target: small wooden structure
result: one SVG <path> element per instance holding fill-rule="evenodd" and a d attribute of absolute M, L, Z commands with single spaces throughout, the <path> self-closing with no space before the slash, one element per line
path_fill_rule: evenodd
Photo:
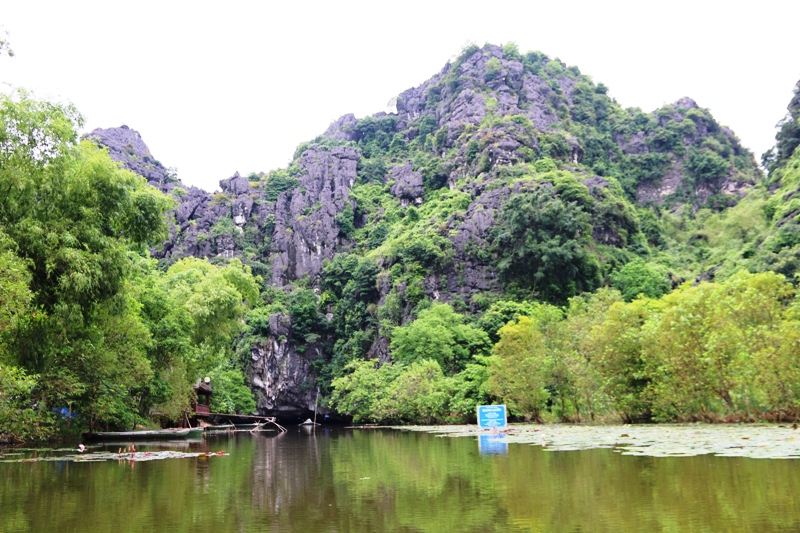
<path fill-rule="evenodd" d="M 192 410 L 195 416 L 199 415 L 206 416 L 210 414 L 210 398 L 213 392 L 210 385 L 199 380 L 198 383 L 194 385 L 196 400 L 192 402 Z"/>
<path fill-rule="evenodd" d="M 213 392 L 207 377 L 205 380 L 198 380 L 194 386 L 195 398 L 191 405 L 192 412 L 184 418 L 188 427 L 192 427 L 189 417 L 198 421 L 198 426 L 210 427 L 214 423 L 218 424 L 222 420 L 227 420 L 231 427 L 235 427 L 231 419 L 238 419 L 239 423 L 244 422 L 254 423 L 255 431 L 267 424 L 271 424 L 275 426 L 283 433 L 287 430 L 278 424 L 275 417 L 268 417 L 256 415 L 242 415 L 219 413 L 213 413 L 210 409 L 210 397 Z"/>

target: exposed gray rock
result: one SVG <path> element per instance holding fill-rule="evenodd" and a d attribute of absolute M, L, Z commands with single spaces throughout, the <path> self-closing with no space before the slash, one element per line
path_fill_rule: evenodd
<path fill-rule="evenodd" d="M 346 114 L 335 121 L 331 124 L 323 135 L 336 141 L 352 141 L 356 140 L 357 134 L 355 128 L 357 121 L 353 114 Z"/>
<path fill-rule="evenodd" d="M 663 204 L 666 198 L 676 193 L 682 182 L 685 171 L 682 161 L 676 161 L 660 181 L 649 181 L 640 183 L 637 189 L 637 202 L 643 204 L 652 203 Z"/>
<path fill-rule="evenodd" d="M 169 191 L 177 184 L 177 180 L 160 162 L 155 159 L 137 131 L 131 129 L 126 125 L 116 128 L 98 128 L 83 137 L 90 138 L 98 144 L 107 148 L 112 159 L 121 162 L 128 169 L 146 178 L 151 185 L 165 192 Z"/>
<path fill-rule="evenodd" d="M 222 234 L 215 237 L 215 248 L 218 256 L 229 258 L 233 258 L 235 255 L 235 242 L 233 236 L 229 234 Z"/>
<path fill-rule="evenodd" d="M 397 97 L 396 106 L 399 117 L 407 115 L 413 120 L 420 117 L 429 105 L 429 100 L 435 97 L 431 90 L 451 69 L 451 64 L 448 62 L 438 74 L 418 87 L 409 89 L 403 92 Z"/>
<path fill-rule="evenodd" d="M 182 226 L 189 221 L 199 218 L 200 212 L 197 210 L 204 209 L 206 205 L 211 199 L 210 195 L 204 191 L 192 186 L 181 199 L 181 202 L 175 212 L 175 216 L 178 224 Z"/>
<path fill-rule="evenodd" d="M 299 354 L 295 346 L 288 341 L 291 335 L 291 320 L 286 314 L 278 313 L 270 317 L 270 336 L 253 344 L 251 348 L 251 365 L 250 376 L 256 397 L 258 413 L 267 416 L 304 416 L 313 410 L 317 390 L 310 361 L 321 355 L 320 348 L 313 345 L 307 346 L 305 352 Z"/>
<path fill-rule="evenodd" d="M 232 214 L 234 222 L 237 226 L 243 226 L 249 218 L 253 210 L 254 202 L 253 198 L 243 196 L 235 199 L 232 203 Z"/>
<path fill-rule="evenodd" d="M 272 238 L 273 259 L 272 272 L 272 283 L 281 286 L 305 276 L 315 279 L 319 276 L 324 259 L 331 259 L 344 243 L 335 217 L 349 205 L 353 207 L 349 192 L 356 180 L 356 166 L 360 153 L 354 148 L 337 146 L 329 150 L 318 147 L 305 150 L 298 163 L 304 173 L 300 178 L 300 186 L 292 191 L 284 192 L 279 196 L 275 206 L 275 228 Z"/>
<path fill-rule="evenodd" d="M 236 171 L 232 177 L 220 181 L 220 186 L 222 191 L 236 196 L 247 194 L 250 189 L 248 178 L 243 177 Z"/>
<path fill-rule="evenodd" d="M 645 154 L 649 152 L 649 144 L 644 132 L 640 131 L 632 135 L 625 135 L 619 134 L 615 137 L 615 141 L 624 153 L 635 155 Z"/>
<path fill-rule="evenodd" d="M 484 95 L 476 92 L 471 89 L 465 89 L 455 99 L 450 110 L 450 118 L 449 123 L 466 123 L 479 124 L 486 114 L 486 105 Z"/>
<path fill-rule="evenodd" d="M 387 363 L 391 361 L 391 354 L 389 346 L 390 342 L 386 337 L 379 335 L 373 343 L 367 354 L 367 359 L 376 359 L 381 363 Z"/>
<path fill-rule="evenodd" d="M 513 191 L 520 191 L 517 183 L 513 188 L 505 187 L 480 194 L 470 205 L 462 219 L 451 220 L 448 233 L 457 232 L 451 238 L 456 250 L 456 257 L 451 268 L 446 271 L 447 281 L 446 290 L 440 295 L 442 300 L 449 301 L 456 295 L 468 302 L 473 294 L 485 291 L 497 291 L 500 287 L 495 267 L 477 252 L 487 248 L 490 244 L 488 240 L 490 231 L 495 223 L 495 215 Z"/>
<path fill-rule="evenodd" d="M 558 117 L 553 112 L 547 105 L 547 99 L 553 91 L 551 87 L 543 80 L 539 77 L 531 73 L 525 73 L 523 80 L 523 86 L 522 91 L 527 107 L 525 113 L 537 129 L 544 131 L 552 124 L 558 121 Z"/>
<path fill-rule="evenodd" d="M 571 105 L 573 104 L 572 96 L 575 85 L 575 81 L 569 78 L 565 77 L 558 78 L 558 85 L 566 97 L 568 104 Z"/>
<path fill-rule="evenodd" d="M 604 188 L 608 187 L 609 183 L 606 180 L 599 176 L 593 176 L 580 181 L 585 185 L 586 185 L 592 195 L 597 199 L 597 191 Z"/>
<path fill-rule="evenodd" d="M 520 111 L 518 106 L 519 102 L 519 99 L 516 92 L 506 85 L 501 85 L 493 94 L 497 101 L 497 106 L 496 113 L 502 116 L 516 114 Z"/>
<path fill-rule="evenodd" d="M 538 147 L 538 142 L 529 130 L 511 120 L 498 123 L 488 130 L 478 131 L 462 143 L 457 156 L 451 161 L 452 169 L 451 180 L 454 184 L 459 175 L 477 175 L 499 165 L 510 165 L 526 161 Z M 474 155 L 470 165 L 470 151 L 473 145 L 478 147 L 480 151 Z M 483 167 L 488 160 L 488 169 Z"/>
<path fill-rule="evenodd" d="M 418 204 L 422 202 L 422 197 L 424 194 L 424 188 L 423 179 L 421 173 L 417 171 L 413 171 L 412 162 L 408 161 L 405 165 L 393 167 L 390 172 L 394 182 L 390 190 L 391 194 L 400 199 L 401 203 L 404 207 L 413 202 Z"/>
<path fill-rule="evenodd" d="M 683 108 L 687 110 L 694 109 L 698 109 L 699 107 L 697 103 L 692 99 L 688 97 L 683 97 L 675 102 L 674 106 L 679 108 Z"/>

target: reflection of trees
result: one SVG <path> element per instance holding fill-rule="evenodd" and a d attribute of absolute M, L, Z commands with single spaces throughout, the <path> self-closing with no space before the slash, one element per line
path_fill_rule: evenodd
<path fill-rule="evenodd" d="M 116 463 L 0 463 L 0 531 L 114 531 L 151 531 L 190 532 L 200 528 L 216 533 L 235 531 L 273 531 L 307 533 L 318 531 L 405 531 L 409 532 L 470 531 L 756 531 L 760 532 L 800 530 L 800 462 L 709 457 L 673 458 L 627 457 L 605 449 L 576 452 L 549 452 L 527 445 L 511 445 L 507 456 L 481 457 L 477 441 L 467 438 L 438 438 L 427 434 L 392 431 L 337 431 L 326 434 L 323 428 L 314 436 L 299 433 L 225 436 L 206 440 L 205 451 L 227 450 L 230 457 L 155 461 L 130 466 Z"/>
<path fill-rule="evenodd" d="M 258 516 L 257 521 L 281 531 L 388 531 L 399 530 L 422 531 L 490 531 L 506 522 L 505 514 L 491 488 L 493 484 L 491 462 L 475 463 L 477 455 L 476 443 L 467 439 L 433 439 L 430 435 L 389 431 L 338 431 L 329 435 L 321 428 L 316 436 L 292 433 L 256 441 L 251 503 Z"/>
<path fill-rule="evenodd" d="M 469 439 L 455 439 L 435 438 L 425 434 L 390 431 L 361 432 L 352 433 L 350 440 L 337 439 L 333 444 L 336 460 L 333 471 L 337 500 L 348 507 L 348 525 L 352 530 L 373 531 L 399 530 L 422 531 L 491 531 L 496 527 L 504 531 L 505 514 L 493 488 L 492 462 L 479 459 L 476 441 Z"/>

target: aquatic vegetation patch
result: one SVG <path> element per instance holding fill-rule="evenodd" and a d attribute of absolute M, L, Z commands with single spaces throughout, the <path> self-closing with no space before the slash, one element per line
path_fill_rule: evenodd
<path fill-rule="evenodd" d="M 5 459 L 5 457 L 10 456 L 23 455 L 20 453 L 8 453 L 0 456 L 0 462 L 85 462 L 122 461 L 141 462 L 168 459 L 201 458 L 221 456 L 228 456 L 229 454 L 223 451 L 215 452 L 195 452 L 159 451 L 157 452 L 124 452 L 120 453 L 102 452 L 94 452 L 82 454 L 58 455 L 53 456 Z"/>
<path fill-rule="evenodd" d="M 796 426 L 739 424 L 735 425 L 624 425 L 602 426 L 562 425 L 520 425 L 514 424 L 504 430 L 508 443 L 527 444 L 540 446 L 547 451 L 571 451 L 604 448 L 612 449 L 624 455 L 658 457 L 687 457 L 710 454 L 721 457 L 732 457 L 778 459 L 800 459 L 800 431 Z M 404 426 L 397 429 L 428 432 L 441 437 L 473 437 L 488 433 L 473 426 Z"/>

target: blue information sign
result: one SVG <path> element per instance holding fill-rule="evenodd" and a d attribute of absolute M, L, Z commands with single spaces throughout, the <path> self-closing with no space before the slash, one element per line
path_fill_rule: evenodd
<path fill-rule="evenodd" d="M 505 427 L 507 423 L 506 405 L 484 405 L 477 407 L 477 412 L 478 426 L 484 428 Z"/>

